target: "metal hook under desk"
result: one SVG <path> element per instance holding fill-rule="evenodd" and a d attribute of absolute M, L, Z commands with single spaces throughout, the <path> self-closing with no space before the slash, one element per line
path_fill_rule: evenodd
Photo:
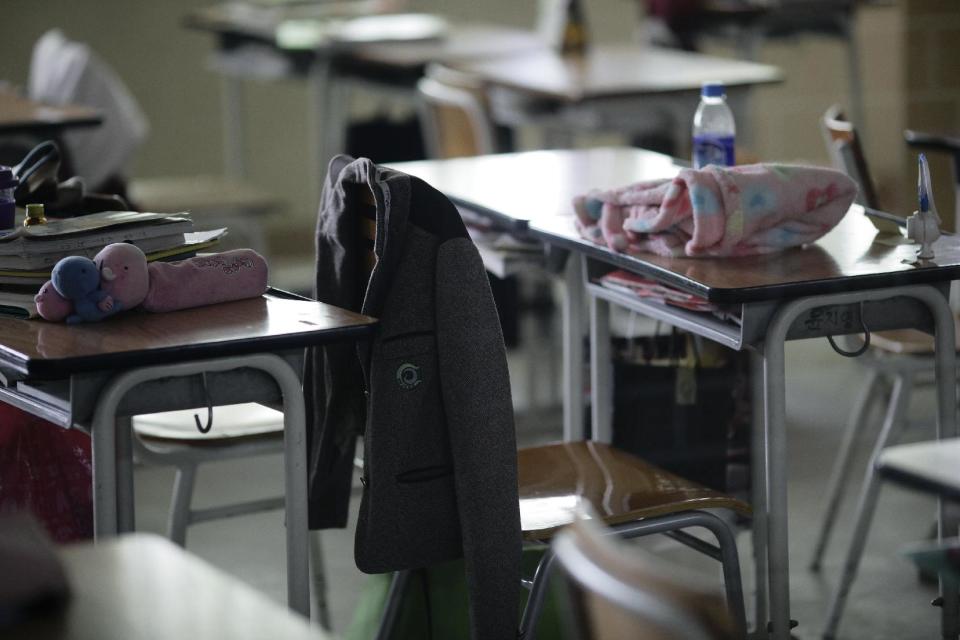
<path fill-rule="evenodd" d="M 197 414 L 194 414 L 194 418 L 196 426 L 200 433 L 206 434 L 211 430 L 213 422 L 213 402 L 207 385 L 206 372 L 201 372 L 201 376 L 203 391 L 206 399 L 207 411 L 207 418 L 206 425 L 201 424 L 200 419 Z"/>
<path fill-rule="evenodd" d="M 836 353 L 842 356 L 851 358 L 860 356 L 867 351 L 871 343 L 871 334 L 865 323 L 864 316 L 864 304 L 861 300 L 859 304 L 860 318 L 860 322 L 864 335 L 864 341 L 861 347 L 853 351 L 845 351 L 838 346 L 831 335 L 827 335 L 827 340 Z"/>

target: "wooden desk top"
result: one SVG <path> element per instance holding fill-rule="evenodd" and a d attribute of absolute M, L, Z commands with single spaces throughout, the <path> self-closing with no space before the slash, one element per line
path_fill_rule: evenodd
<path fill-rule="evenodd" d="M 773 83 L 783 80 L 780 70 L 773 66 L 676 50 L 644 46 L 632 43 L 617 44 L 599 44 L 590 48 L 584 57 L 565 57 L 551 49 L 543 47 L 522 54 L 457 64 L 457 68 L 475 74 L 489 84 L 537 96 L 568 102 L 642 94 L 699 91 L 704 81 L 719 81 L 731 86 Z"/>
<path fill-rule="evenodd" d="M 638 149 L 603 148 L 587 150 L 533 152 L 391 165 L 400 170 L 410 169 L 462 206 L 482 212 L 495 211 L 510 219 L 526 220 L 532 233 L 550 244 L 580 252 L 607 263 L 650 276 L 715 302 L 738 303 L 859 289 L 945 281 L 960 277 L 960 236 L 943 236 L 934 246 L 936 259 L 919 267 L 903 261 L 915 255 L 916 245 L 877 242 L 875 229 L 859 206 L 854 206 L 841 223 L 817 243 L 773 254 L 735 258 L 671 258 L 648 254 L 638 257 L 619 254 L 581 238 L 575 227 L 571 199 L 594 188 L 608 188 L 648 179 L 672 177 L 679 169 L 667 157 Z"/>
<path fill-rule="evenodd" d="M 362 337 L 374 327 L 375 319 L 318 302 L 267 295 L 262 297 L 166 313 L 129 312 L 119 314 L 99 323 L 71 325 L 35 320 L 0 318 L 0 367 L 34 378 L 64 378 L 75 372 L 122 368 L 290 349 Z"/>
<path fill-rule="evenodd" d="M 102 118 L 98 111 L 90 108 L 77 106 L 57 107 L 44 105 L 5 91 L 0 91 L 0 133 L 16 133 L 43 130 L 56 130 L 75 127 L 95 126 L 102 122 Z"/>
<path fill-rule="evenodd" d="M 245 584 L 157 535 L 135 534 L 105 541 L 67 546 L 59 550 L 73 594 L 62 609 L 47 612 L 4 631 L 4 637 L 13 640 L 128 640 L 139 638 L 158 640 L 182 640 L 190 638 L 209 640 L 260 640 L 264 638 L 282 638 L 286 640 L 324 640 L 330 636 L 304 619 Z"/>

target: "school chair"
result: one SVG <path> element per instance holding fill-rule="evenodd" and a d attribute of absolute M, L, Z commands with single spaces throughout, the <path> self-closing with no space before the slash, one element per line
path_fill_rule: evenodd
<path fill-rule="evenodd" d="M 877 501 L 880 485 L 875 466 L 889 444 L 894 443 L 907 422 L 907 412 L 913 391 L 920 383 L 928 383 L 933 372 L 933 337 L 915 330 L 870 332 L 870 348 L 856 360 L 865 368 L 864 379 L 847 420 L 847 425 L 832 468 L 825 497 L 825 509 L 810 565 L 812 571 L 820 571 L 844 493 L 849 481 L 855 445 L 863 436 L 870 410 L 876 401 L 886 399 L 886 409 L 881 427 L 872 443 L 872 449 L 854 516 L 855 525 L 840 578 L 832 597 L 823 636 L 830 639 L 836 634 L 851 586 L 856 576 Z M 826 112 L 821 122 L 826 144 L 836 167 L 854 178 L 861 188 L 862 204 L 875 209 L 878 205 L 868 166 L 854 125 L 844 117 L 838 106 L 832 106 Z"/>
<path fill-rule="evenodd" d="M 565 442 L 521 449 L 517 453 L 519 511 L 523 543 L 548 544 L 560 528 L 573 522 L 575 507 L 588 505 L 623 538 L 631 538 L 662 533 L 721 562 L 730 614 L 738 637 L 744 637 L 746 625 L 739 560 L 734 531 L 729 523 L 707 510 L 725 509 L 747 517 L 751 508 L 744 502 L 704 487 L 649 464 L 634 456 L 598 442 Z M 520 623 L 519 638 L 534 639 L 554 556 L 548 551 L 543 556 L 534 575 L 522 583 L 531 592 Z M 365 187 L 348 212 L 356 216 L 361 232 L 357 238 L 366 246 L 362 284 L 368 281 L 374 255 L 368 241 L 380 232 L 371 218 L 375 213 L 375 200 Z M 399 615 L 400 606 L 413 569 L 394 573 L 377 638 L 389 638 Z M 689 534 L 684 529 L 704 527 L 717 539 L 716 546 Z M 373 384 L 366 395 L 368 406 L 377 401 L 377 393 L 396 393 L 389 388 L 381 390 Z M 472 331 L 487 334 L 477 325 L 487 315 L 477 315 Z M 439 385 L 459 388 L 449 379 L 449 372 Z M 396 322 L 381 312 L 381 326 Z M 387 228 L 382 242 L 389 247 L 391 229 Z M 374 464 L 368 456 L 366 464 Z"/>
<path fill-rule="evenodd" d="M 739 560 L 734 531 L 726 521 L 706 509 L 724 509 L 745 517 L 751 515 L 750 507 L 743 501 L 707 488 L 650 464 L 635 456 L 600 442 L 583 441 L 551 444 L 519 449 L 518 459 L 520 511 L 524 542 L 532 544 L 549 544 L 563 527 L 575 523 L 576 509 L 586 507 L 617 536 L 626 539 L 662 533 L 691 548 L 721 561 L 727 605 L 734 637 L 745 637 L 746 626 Z M 547 550 L 529 584 L 523 584 L 531 591 L 521 622 L 520 638 L 533 639 L 555 557 Z M 693 527 L 704 527 L 716 538 L 718 545 L 713 545 L 684 531 Z"/>
<path fill-rule="evenodd" d="M 167 536 L 177 545 L 185 548 L 187 528 L 194 524 L 285 508 L 284 496 L 278 496 L 197 509 L 192 506 L 199 466 L 209 463 L 283 453 L 283 413 L 256 403 L 212 407 L 206 415 L 203 410 L 183 410 L 135 416 L 132 420 L 134 454 L 140 462 L 176 468 L 167 525 Z M 318 532 L 310 535 L 313 596 L 318 620 L 324 628 L 331 628 L 327 603 L 322 552 Z"/>
<path fill-rule="evenodd" d="M 622 638 L 645 638 L 653 640 L 723 640 L 735 638 L 734 627 L 720 595 L 702 584 L 694 577 L 613 539 L 610 530 L 597 524 L 590 513 L 585 513 L 556 536 L 552 548 L 560 571 L 555 590 L 563 599 L 571 633 L 567 637 L 600 640 L 618 640 Z"/>
<path fill-rule="evenodd" d="M 417 104 L 428 157 L 437 159 L 490 154 L 496 151 L 495 133 L 482 83 L 474 76 L 437 64 L 431 64 L 417 84 Z"/>
<path fill-rule="evenodd" d="M 821 118 L 821 127 L 828 153 L 834 167 L 850 176 L 860 188 L 857 200 L 859 204 L 874 209 L 880 209 L 874 181 L 870 173 L 862 147 L 861 140 L 853 123 L 847 119 L 840 105 L 831 105 Z"/>

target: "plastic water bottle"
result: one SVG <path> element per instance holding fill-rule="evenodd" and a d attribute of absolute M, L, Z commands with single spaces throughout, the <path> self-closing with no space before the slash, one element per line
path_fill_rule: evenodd
<path fill-rule="evenodd" d="M 702 168 L 708 165 L 730 166 L 734 165 L 735 135 L 735 123 L 733 115 L 727 103 L 724 85 L 718 82 L 713 82 L 702 85 L 701 100 L 695 114 L 693 124 L 693 164 L 696 169 Z"/>

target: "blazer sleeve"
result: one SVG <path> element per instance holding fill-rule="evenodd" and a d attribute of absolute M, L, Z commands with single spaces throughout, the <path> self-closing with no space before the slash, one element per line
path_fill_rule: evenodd
<path fill-rule="evenodd" d="M 464 237 L 445 241 L 439 248 L 436 269 L 436 334 L 442 398 L 449 430 L 468 590 L 470 595 L 471 634 L 474 640 L 515 638 L 518 627 L 520 577 L 521 537 L 518 497 L 516 439 L 505 349 L 495 305 L 481 258 L 472 242 Z"/>

